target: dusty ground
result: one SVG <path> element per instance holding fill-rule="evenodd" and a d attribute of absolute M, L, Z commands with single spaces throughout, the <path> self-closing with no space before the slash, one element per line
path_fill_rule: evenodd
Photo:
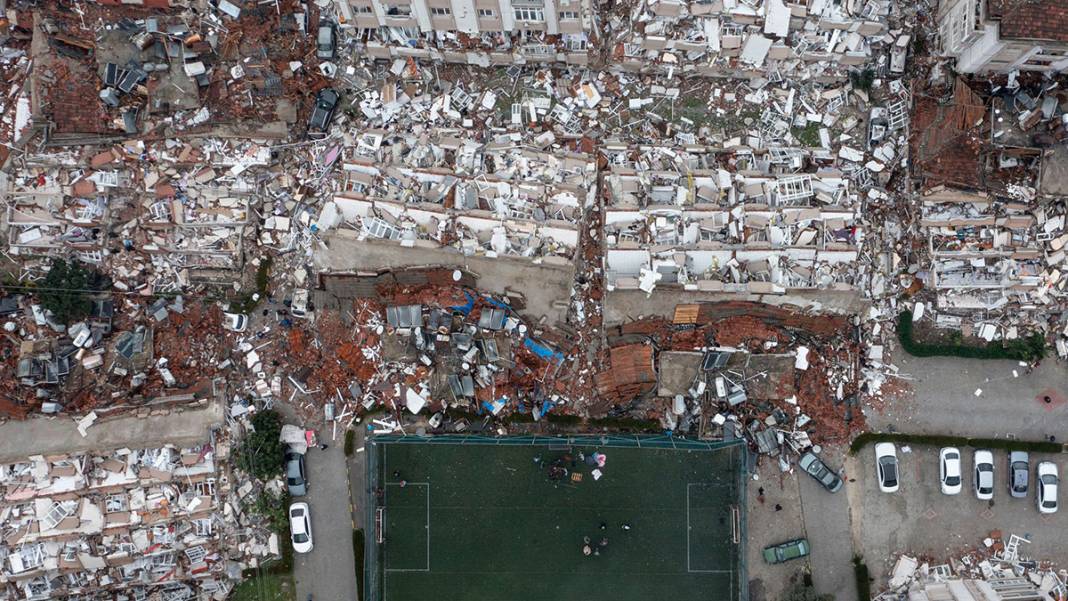
<path fill-rule="evenodd" d="M 748 482 L 747 555 L 750 595 L 750 601 L 778 601 L 794 582 L 800 582 L 804 571 L 809 568 L 809 559 L 800 559 L 777 565 L 768 565 L 763 560 L 762 551 L 767 546 L 806 536 L 802 513 L 799 485 L 796 476 L 780 473 L 777 460 L 762 459 L 757 472 L 759 479 Z M 761 487 L 765 491 L 763 504 L 759 499 Z M 781 505 L 782 511 L 776 511 L 775 505 Z"/>

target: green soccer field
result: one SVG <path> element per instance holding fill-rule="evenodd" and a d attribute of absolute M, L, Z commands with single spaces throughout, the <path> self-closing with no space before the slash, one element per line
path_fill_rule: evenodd
<path fill-rule="evenodd" d="M 743 479 L 744 448 L 734 444 L 715 450 L 686 450 L 585 446 L 418 444 L 379 441 L 374 444 L 376 470 L 374 522 L 369 529 L 375 558 L 369 601 L 650 601 L 658 598 L 679 601 L 734 601 L 739 598 L 741 547 L 732 541 L 740 539 L 745 516 L 737 514 Z M 607 456 L 601 479 L 594 480 L 593 467 L 579 459 L 596 451 Z M 569 471 L 561 481 L 549 478 L 553 462 Z M 585 536 L 596 553 L 583 555 Z"/>

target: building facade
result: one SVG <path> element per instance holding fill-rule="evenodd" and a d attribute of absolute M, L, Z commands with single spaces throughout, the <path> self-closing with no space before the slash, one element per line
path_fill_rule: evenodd
<path fill-rule="evenodd" d="M 1063 0 L 1042 0 L 1023 2 L 1012 0 L 941 0 L 938 12 L 939 32 L 943 54 L 957 58 L 957 71 L 964 73 L 1006 73 L 1014 70 L 1059 72 L 1068 67 L 1068 3 Z"/>

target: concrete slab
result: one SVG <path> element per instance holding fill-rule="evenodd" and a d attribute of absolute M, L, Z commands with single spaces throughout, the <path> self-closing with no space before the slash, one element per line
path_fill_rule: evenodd
<path fill-rule="evenodd" d="M 35 418 L 22 421 L 9 421 L 0 425 L 0 463 L 8 463 L 22 459 L 30 455 L 116 449 L 125 447 L 134 448 L 154 447 L 169 443 L 180 446 L 193 446 L 209 442 L 211 428 L 223 424 L 223 402 L 211 400 L 198 405 L 172 411 L 165 415 L 149 415 L 144 417 L 128 414 L 113 418 L 102 416 L 88 428 L 86 438 L 79 434 L 76 421 L 67 416 L 52 418 Z"/>
<path fill-rule="evenodd" d="M 371 240 L 359 241 L 345 235 L 333 234 L 326 237 L 326 245 L 316 248 L 314 260 L 316 269 L 323 272 L 346 273 L 406 267 L 436 266 L 461 267 L 478 275 L 478 285 L 481 289 L 498 294 L 511 290 L 521 293 L 526 299 L 526 315 L 547 317 L 552 324 L 565 318 L 570 300 L 570 292 L 575 270 L 573 265 L 535 264 L 528 260 L 505 257 L 493 258 L 469 256 L 447 249 L 406 248 L 392 243 L 384 243 Z"/>

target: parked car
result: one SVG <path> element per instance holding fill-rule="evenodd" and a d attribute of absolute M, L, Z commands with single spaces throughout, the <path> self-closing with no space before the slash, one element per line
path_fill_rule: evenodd
<path fill-rule="evenodd" d="M 950 495 L 955 495 L 960 493 L 962 489 L 962 480 L 961 457 L 959 449 L 952 447 L 948 447 L 940 449 L 940 474 L 941 490 L 943 494 Z"/>
<path fill-rule="evenodd" d="M 833 493 L 838 491 L 842 486 L 842 480 L 824 464 L 818 456 L 811 452 L 806 452 L 801 457 L 799 461 L 799 466 L 820 483 L 824 488 Z"/>
<path fill-rule="evenodd" d="M 306 478 L 305 463 L 305 455 L 291 450 L 287 450 L 284 456 L 285 460 L 285 470 L 288 489 L 290 496 L 303 496 L 307 494 L 307 487 L 308 483 Z"/>
<path fill-rule="evenodd" d="M 882 492 L 892 493 L 897 491 L 899 487 L 899 466 L 896 454 L 896 449 L 894 443 L 882 442 L 875 445 L 876 462 L 879 482 L 879 487 Z"/>
<path fill-rule="evenodd" d="M 247 327 L 248 321 L 248 316 L 243 314 L 233 313 L 224 313 L 224 327 L 229 330 L 235 332 L 244 332 Z"/>
<path fill-rule="evenodd" d="M 1044 514 L 1055 513 L 1058 509 L 1057 491 L 1059 483 L 1058 468 L 1053 462 L 1044 461 L 1039 463 L 1036 468 L 1036 503 L 1039 511 Z"/>
<path fill-rule="evenodd" d="M 1008 461 L 1009 477 L 1008 481 L 1010 496 L 1017 498 L 1025 498 L 1028 492 L 1030 470 L 1029 467 L 1029 457 L 1027 452 L 1021 451 L 1011 451 L 1008 456 Z"/>
<path fill-rule="evenodd" d="M 325 88 L 317 94 L 314 107 L 309 122 L 309 130 L 317 132 L 325 132 L 328 128 L 338 104 L 340 97 L 336 91 L 330 88 Z"/>
<path fill-rule="evenodd" d="M 289 511 L 289 517 L 291 533 L 291 540 L 294 550 L 298 553 L 309 553 L 313 548 L 313 544 L 312 533 L 310 525 L 310 512 L 308 504 L 303 502 L 290 504 Z"/>
<path fill-rule="evenodd" d="M 993 454 L 988 450 L 979 449 L 974 452 L 974 463 L 975 475 L 974 479 L 975 491 L 977 498 L 981 500 L 989 500 L 993 498 L 994 482 L 994 473 Z"/>
<path fill-rule="evenodd" d="M 337 42 L 336 44 L 337 33 L 336 26 L 331 21 L 322 21 L 318 29 L 316 44 L 316 55 L 318 59 L 331 60 L 335 57 Z"/>
<path fill-rule="evenodd" d="M 802 538 L 789 541 L 776 545 L 768 546 L 763 551 L 764 560 L 769 564 L 777 564 L 806 556 L 810 553 L 810 547 L 807 539 Z"/>

